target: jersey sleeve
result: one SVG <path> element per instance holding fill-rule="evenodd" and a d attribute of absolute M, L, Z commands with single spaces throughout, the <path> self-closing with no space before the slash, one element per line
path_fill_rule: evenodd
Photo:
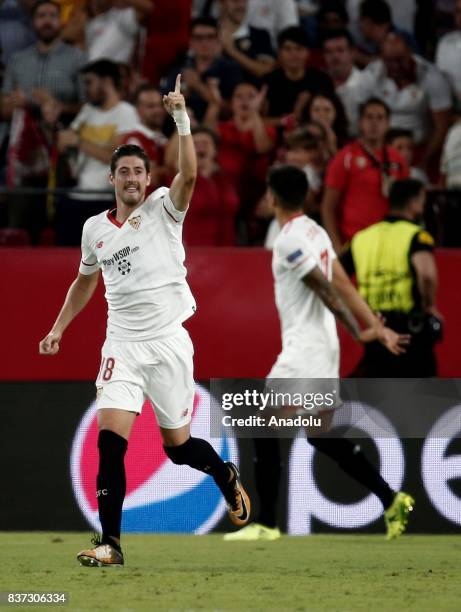
<path fill-rule="evenodd" d="M 167 223 L 179 226 L 183 223 L 188 209 L 181 211 L 176 209 L 169 195 L 170 190 L 166 187 L 160 187 L 153 192 L 149 197 L 149 201 L 156 206 L 159 206 L 161 215 Z"/>
<path fill-rule="evenodd" d="M 282 265 L 293 273 L 299 281 L 308 274 L 317 266 L 317 262 L 311 251 L 307 238 L 300 235 L 280 235 L 277 240 L 274 246 L 274 250 Z"/>
<path fill-rule="evenodd" d="M 79 272 L 84 275 L 90 275 L 94 273 L 99 270 L 99 264 L 96 255 L 94 251 L 90 245 L 89 232 L 88 224 L 86 222 L 83 228 L 82 237 L 81 248 L 82 256 L 79 268 Z"/>
<path fill-rule="evenodd" d="M 410 245 L 410 250 L 409 252 L 410 256 L 418 252 L 425 251 L 429 252 L 433 252 L 435 244 L 434 240 L 431 234 L 425 230 L 421 230 L 415 234 Z"/>

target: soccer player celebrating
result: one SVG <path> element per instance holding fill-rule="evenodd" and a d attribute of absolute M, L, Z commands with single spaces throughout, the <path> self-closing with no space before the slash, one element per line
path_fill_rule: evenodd
<path fill-rule="evenodd" d="M 268 196 L 272 202 L 281 231 L 274 243 L 272 266 L 275 280 L 275 294 L 282 330 L 282 351 L 268 376 L 268 387 L 288 384 L 296 391 L 296 385 L 312 384 L 308 379 L 339 379 L 339 342 L 334 318 L 339 319 L 356 341 L 366 343 L 378 340 L 393 354 L 401 354 L 409 340 L 408 335 L 400 335 L 385 326 L 374 314 L 349 280 L 346 273 L 338 261 L 330 239 L 324 229 L 303 213 L 303 205 L 309 188 L 304 172 L 292 166 L 281 166 L 269 171 Z M 331 438 L 328 434 L 334 410 L 320 411 L 322 425 L 321 429 L 306 428 L 307 439 L 316 449 L 332 458 L 348 474 L 378 496 L 383 506 L 388 540 L 399 536 L 405 529 L 414 501 L 407 493 L 393 491 L 367 459 L 359 447 L 345 437 Z M 225 535 L 224 540 L 274 540 L 281 536 L 276 524 L 276 510 L 281 467 L 279 441 L 275 438 L 254 439 L 256 456 L 255 469 L 256 488 L 260 502 L 260 514 L 256 521 L 236 532 Z M 361 321 L 365 327 L 361 329 L 356 319 Z M 284 406 L 284 411 L 289 412 L 292 408 Z M 282 379 L 291 379 L 284 384 Z"/>
<path fill-rule="evenodd" d="M 81 551 L 77 557 L 81 564 L 87 566 L 123 565 L 124 559 L 120 544 L 122 506 L 126 490 L 124 459 L 132 426 L 147 396 L 152 402 L 167 456 L 176 464 L 185 464 L 211 475 L 227 500 L 229 517 L 235 525 L 245 525 L 250 516 L 250 501 L 240 481 L 239 472 L 234 464 L 222 460 L 207 441 L 190 436 L 190 426 L 194 396 L 193 365 L 193 345 L 182 323 L 195 312 L 195 302 L 186 280 L 185 255 L 181 239 L 182 227 L 196 179 L 196 158 L 184 98 L 180 92 L 181 74 L 177 76 L 175 90 L 163 98 L 165 108 L 173 117 L 179 133 L 179 171 L 169 189 L 161 187 L 145 200 L 145 191 L 150 182 L 149 159 L 143 150 L 135 145 L 122 145 L 113 152 L 110 179 L 115 188 L 116 208 L 87 219 L 82 232 L 82 259 L 78 275 L 70 287 L 63 306 L 51 330 L 40 343 L 39 352 L 45 355 L 56 355 L 65 329 L 90 300 L 96 288 L 100 269 L 104 279 L 108 309 L 107 337 L 102 349 L 102 362 L 97 380 L 99 469 L 97 479 L 97 498 L 102 537 L 93 539 L 94 548 Z"/>

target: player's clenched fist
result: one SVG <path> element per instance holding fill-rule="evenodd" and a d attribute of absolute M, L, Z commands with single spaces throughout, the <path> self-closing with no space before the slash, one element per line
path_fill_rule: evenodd
<path fill-rule="evenodd" d="M 58 353 L 59 349 L 59 343 L 61 339 L 61 334 L 55 331 L 48 334 L 39 344 L 39 353 L 43 355 L 54 355 Z"/>
<path fill-rule="evenodd" d="M 184 96 L 180 93 L 181 85 L 181 74 L 178 74 L 176 78 L 175 88 L 173 92 L 169 92 L 168 95 L 163 95 L 163 101 L 165 108 L 170 115 L 173 115 L 174 111 L 185 111 L 186 107 Z"/>

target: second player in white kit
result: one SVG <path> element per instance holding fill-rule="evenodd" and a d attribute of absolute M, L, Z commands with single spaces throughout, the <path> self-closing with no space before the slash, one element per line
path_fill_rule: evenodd
<path fill-rule="evenodd" d="M 266 388 L 279 394 L 282 404 L 276 403 L 271 407 L 280 414 L 292 417 L 293 413 L 319 416 L 315 427 L 304 427 L 308 442 L 318 450 L 331 458 L 348 474 L 375 494 L 382 503 L 386 522 L 388 539 L 403 534 L 414 500 L 406 493 L 393 491 L 357 445 L 345 437 L 328 437 L 335 408 L 340 404 L 339 391 L 339 345 L 335 317 L 340 320 L 357 341 L 368 342 L 377 339 L 395 355 L 404 352 L 408 337 L 399 335 L 383 325 L 382 321 L 371 311 L 352 284 L 337 259 L 328 235 L 315 221 L 304 215 L 303 207 L 309 189 L 305 174 L 296 167 L 282 166 L 269 171 L 267 196 L 273 205 L 276 218 L 281 229 L 274 243 L 272 264 L 275 287 L 275 297 L 281 325 L 282 349 L 266 380 Z M 281 536 L 277 523 L 278 492 L 281 474 L 281 456 L 277 437 L 254 438 L 255 456 L 255 480 L 260 512 L 255 522 L 238 531 L 225 536 L 225 540 L 275 540 Z M 290 398 L 314 394 L 324 396 L 330 392 L 336 398 L 328 408 L 321 402 L 307 412 L 297 404 L 289 404 Z M 356 319 L 366 326 L 362 331 Z"/>
<path fill-rule="evenodd" d="M 336 258 L 331 242 L 326 232 L 314 221 L 302 213 L 295 213 L 291 219 L 286 223 L 274 243 L 272 268 L 275 284 L 275 297 L 281 323 L 282 343 L 282 351 L 269 374 L 269 378 L 339 378 L 339 343 L 334 316 L 321 300 L 316 293 L 303 283 L 302 279 L 317 267 L 321 270 L 327 280 L 331 282 L 333 262 Z"/>

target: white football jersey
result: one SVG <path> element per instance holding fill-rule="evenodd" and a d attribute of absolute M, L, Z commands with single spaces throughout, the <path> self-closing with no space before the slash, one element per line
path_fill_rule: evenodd
<path fill-rule="evenodd" d="M 185 253 L 182 242 L 182 225 L 186 212 L 177 211 L 169 196 L 169 189 L 162 187 L 149 196 L 143 204 L 134 210 L 123 224 L 118 223 L 109 210 L 87 219 L 82 232 L 82 259 L 79 272 L 88 275 L 101 268 L 106 290 L 105 296 L 108 304 L 107 338 L 128 341 L 142 341 L 149 340 L 168 334 L 195 312 L 196 304 L 186 280 L 186 269 L 184 265 Z"/>
<path fill-rule="evenodd" d="M 301 349 L 338 350 L 339 344 L 334 316 L 317 295 L 301 279 L 318 266 L 329 281 L 332 277 L 332 263 L 336 256 L 327 233 L 316 222 L 301 213 L 285 224 L 274 243 L 272 265 L 275 284 L 275 296 L 282 329 L 282 344 L 284 349 L 291 344 L 296 344 Z"/>

